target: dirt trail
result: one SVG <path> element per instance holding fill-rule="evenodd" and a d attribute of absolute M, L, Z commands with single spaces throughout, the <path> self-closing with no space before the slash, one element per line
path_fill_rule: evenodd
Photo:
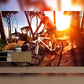
<path fill-rule="evenodd" d="M 6 44 L 6 48 L 5 46 L 6 50 L 14 50 L 15 49 L 17 44 L 15 42 L 13 43 L 9 43 L 7 46 Z M 18 43 L 21 47 L 23 45 L 24 41 L 18 41 Z"/>
<path fill-rule="evenodd" d="M 64 50 L 62 56 L 61 62 L 60 62 L 59 66 L 77 66 L 75 65 L 79 66 L 83 64 L 84 57 L 83 54 L 84 56 L 84 51 L 83 50 L 84 48 L 79 48 L 74 44 L 74 48 L 72 51 L 71 47 L 71 43 L 69 39 L 64 39 L 66 40 L 62 39 L 63 41 L 64 46 Z M 55 58 L 55 55 L 45 55 L 44 58 L 45 59 L 41 62 L 42 63 L 37 66 L 43 66 L 41 67 L 45 66 L 49 66 L 53 67 L 57 65 L 56 64 L 57 58 Z M 15 49 L 16 43 L 12 43 L 10 44 L 9 42 L 8 46 L 5 47 L 8 49 Z M 14 66 L 10 63 L 0 63 L 0 66 Z M 23 63 L 17 63 L 18 66 L 24 66 L 27 64 Z M 19 43 L 22 47 L 22 44 L 25 42 L 23 41 L 19 41 Z"/>

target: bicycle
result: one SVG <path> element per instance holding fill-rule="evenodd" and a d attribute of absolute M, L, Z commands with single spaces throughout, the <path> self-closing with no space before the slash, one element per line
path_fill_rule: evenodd
<path fill-rule="evenodd" d="M 62 56 L 63 48 L 63 42 L 62 41 L 57 39 L 57 44 L 58 44 L 57 46 L 53 40 L 52 41 L 50 37 L 44 37 L 44 33 L 41 32 L 41 33 L 36 34 L 33 41 L 29 42 L 28 42 L 27 46 L 28 44 L 28 49 L 27 50 L 32 52 L 32 63 L 29 63 L 27 64 L 32 66 L 33 65 L 39 65 L 43 60 L 45 55 L 49 55 L 47 54 L 53 55 L 54 54 L 56 59 L 56 56 L 58 61 L 56 62 L 56 66 L 59 66 Z M 46 44 L 45 41 L 42 40 L 48 40 L 46 41 L 50 44 Z"/>

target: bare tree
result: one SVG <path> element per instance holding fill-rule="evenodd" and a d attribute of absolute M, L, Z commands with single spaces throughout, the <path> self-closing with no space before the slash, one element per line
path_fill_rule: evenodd
<path fill-rule="evenodd" d="M 7 43 L 7 41 L 4 28 L 2 16 L 2 12 L 0 10 L 0 28 L 1 38 L 5 43 L 6 45 Z M 0 3 L 4 3 L 4 4 L 8 2 L 10 0 L 0 0 Z"/>
<path fill-rule="evenodd" d="M 4 19 L 8 24 L 9 37 L 11 40 L 11 20 L 13 19 L 13 15 L 14 15 L 19 12 L 15 11 L 4 11 L 3 10 L 2 15 L 4 18 Z"/>
<path fill-rule="evenodd" d="M 34 37 L 33 32 L 31 25 L 31 21 L 29 19 L 29 12 L 25 11 L 24 12 L 26 17 L 29 25 L 32 36 Z"/>
<path fill-rule="evenodd" d="M 2 13 L 0 11 L 0 28 L 1 38 L 5 43 L 6 45 L 7 43 L 7 41 L 4 29 L 2 17 Z"/>

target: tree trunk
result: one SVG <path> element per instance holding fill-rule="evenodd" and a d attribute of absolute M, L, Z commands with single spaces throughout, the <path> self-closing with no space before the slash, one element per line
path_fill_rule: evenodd
<path fill-rule="evenodd" d="M 9 39 L 11 39 L 11 24 L 10 15 L 9 17 L 8 28 L 9 35 Z"/>
<path fill-rule="evenodd" d="M 29 20 L 29 18 L 27 12 L 28 11 L 24 11 L 28 22 L 30 29 L 32 36 L 34 37 L 32 29 L 31 24 Z"/>
<path fill-rule="evenodd" d="M 26 17 L 30 28 L 31 34 L 34 38 L 33 32 L 31 26 L 31 22 L 30 24 L 29 18 L 27 12 L 28 11 L 24 11 Z M 24 8 L 22 4 L 21 0 L 18 0 L 20 7 L 21 10 L 24 10 Z"/>
<path fill-rule="evenodd" d="M 76 26 L 76 17 L 75 12 L 72 12 L 71 17 L 71 21 L 70 25 L 71 29 L 75 28 Z"/>
<path fill-rule="evenodd" d="M 36 16 L 36 29 L 38 26 L 38 16 Z"/>
<path fill-rule="evenodd" d="M 8 38 L 10 38 L 9 31 L 10 33 L 9 28 L 9 22 L 8 25 Z"/>
<path fill-rule="evenodd" d="M 11 40 L 11 23 L 9 23 L 9 37 Z"/>
<path fill-rule="evenodd" d="M 2 17 L 1 11 L 0 13 L 0 28 L 1 38 L 5 43 L 6 45 L 7 43 L 7 41 L 4 29 Z"/>
<path fill-rule="evenodd" d="M 76 29 L 79 30 L 80 30 L 80 15 L 79 17 L 80 13 L 79 11 L 76 11 Z"/>
<path fill-rule="evenodd" d="M 56 24 L 56 13 L 57 12 L 53 11 L 54 17 L 54 24 Z"/>
<path fill-rule="evenodd" d="M 84 11 L 83 13 L 83 17 L 82 21 L 81 28 L 83 31 L 84 23 Z"/>
<path fill-rule="evenodd" d="M 73 42 L 74 38 L 73 38 L 75 27 L 76 29 L 76 22 L 75 18 L 76 20 L 75 16 L 75 12 L 73 12 L 71 13 L 71 17 L 70 30 L 70 34 L 71 46 L 73 50 Z"/>
<path fill-rule="evenodd" d="M 60 11 L 61 11 L 61 0 L 57 0 L 57 10 Z"/>

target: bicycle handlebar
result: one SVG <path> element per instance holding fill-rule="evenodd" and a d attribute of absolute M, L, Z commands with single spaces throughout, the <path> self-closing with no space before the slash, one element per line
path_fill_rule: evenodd
<path fill-rule="evenodd" d="M 42 31 L 38 33 L 34 33 L 34 37 L 36 35 L 37 38 L 38 36 L 39 35 L 43 35 L 47 32 L 44 32 L 42 29 Z"/>

